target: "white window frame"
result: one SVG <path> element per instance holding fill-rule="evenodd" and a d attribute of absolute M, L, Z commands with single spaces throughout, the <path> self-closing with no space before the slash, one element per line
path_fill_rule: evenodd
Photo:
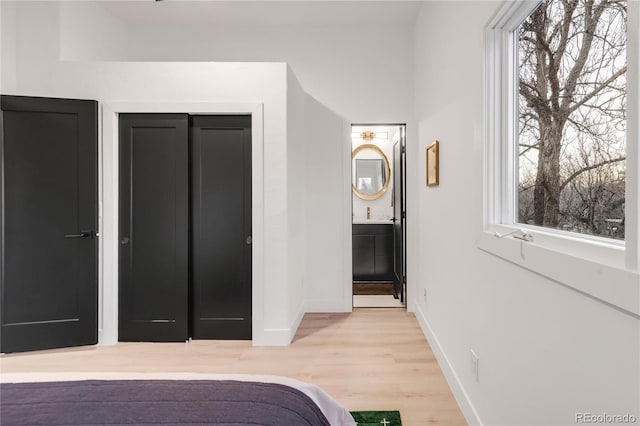
<path fill-rule="evenodd" d="M 626 311 L 640 315 L 640 284 L 638 248 L 639 234 L 638 190 L 639 186 L 638 162 L 639 84 L 639 47 L 640 5 L 639 0 L 628 0 L 627 85 L 627 159 L 625 215 L 625 241 L 586 235 L 517 223 L 517 144 L 518 130 L 517 111 L 518 99 L 517 84 L 518 74 L 516 52 L 517 28 L 539 4 L 541 0 L 509 0 L 504 2 L 485 28 L 484 77 L 484 186 L 483 229 L 478 238 L 478 247 L 487 252 Z M 533 241 L 523 241 L 512 237 L 496 238 L 495 232 L 504 234 L 522 229 L 533 236 Z"/>

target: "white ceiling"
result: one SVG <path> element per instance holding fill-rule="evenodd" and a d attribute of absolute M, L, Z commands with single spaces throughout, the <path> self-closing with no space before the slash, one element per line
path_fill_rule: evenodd
<path fill-rule="evenodd" d="M 133 0 L 115 1 L 101 1 L 102 6 L 114 16 L 128 25 L 162 24 L 167 25 L 198 25 L 196 24 L 247 26 L 290 26 L 295 25 L 308 26 L 349 25 L 359 26 L 364 25 L 414 25 L 421 1 L 357 1 L 325 0 L 321 1 L 295 0 L 282 1 L 256 0 L 249 1 L 241 0 L 228 1 L 212 0 L 165 0 L 157 2 L 153 0 Z"/>

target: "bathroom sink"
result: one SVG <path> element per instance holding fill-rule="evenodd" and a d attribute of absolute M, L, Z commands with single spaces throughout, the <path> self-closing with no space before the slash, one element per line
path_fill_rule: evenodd
<path fill-rule="evenodd" d="M 389 224 L 394 223 L 389 219 L 373 219 L 369 220 L 363 219 L 354 219 L 352 223 L 355 224 Z"/>

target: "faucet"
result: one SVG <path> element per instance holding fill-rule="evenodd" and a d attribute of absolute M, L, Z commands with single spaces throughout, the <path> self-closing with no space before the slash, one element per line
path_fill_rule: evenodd
<path fill-rule="evenodd" d="M 370 220 L 371 218 L 371 212 L 370 207 L 367 207 L 367 220 Z"/>

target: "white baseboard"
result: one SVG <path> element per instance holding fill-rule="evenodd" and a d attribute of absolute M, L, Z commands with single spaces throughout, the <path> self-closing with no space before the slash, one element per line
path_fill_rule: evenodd
<path fill-rule="evenodd" d="M 305 313 L 304 306 L 304 301 L 303 304 L 300 308 L 299 311 L 290 328 L 289 338 L 289 342 L 288 344 L 292 342 L 294 337 L 301 322 L 303 318 Z"/>
<path fill-rule="evenodd" d="M 305 312 L 302 305 L 289 328 L 271 329 L 264 329 L 260 336 L 256 336 L 253 340 L 253 346 L 287 346 L 291 343 L 304 316 Z"/>
<path fill-rule="evenodd" d="M 421 328 L 431 348 L 459 406 L 468 424 L 473 425 L 483 425 L 481 420 L 452 365 L 449 361 L 438 339 L 426 319 L 423 312 L 418 304 L 416 303 L 414 312 Z"/>
<path fill-rule="evenodd" d="M 304 316 L 305 312 L 301 306 L 297 315 L 289 328 L 275 329 L 265 329 L 259 336 L 254 336 L 253 341 L 253 346 L 286 346 L 290 344 Z M 112 333 L 107 333 L 102 329 L 98 329 L 98 346 L 106 346 L 118 344 L 117 336 Z"/>

